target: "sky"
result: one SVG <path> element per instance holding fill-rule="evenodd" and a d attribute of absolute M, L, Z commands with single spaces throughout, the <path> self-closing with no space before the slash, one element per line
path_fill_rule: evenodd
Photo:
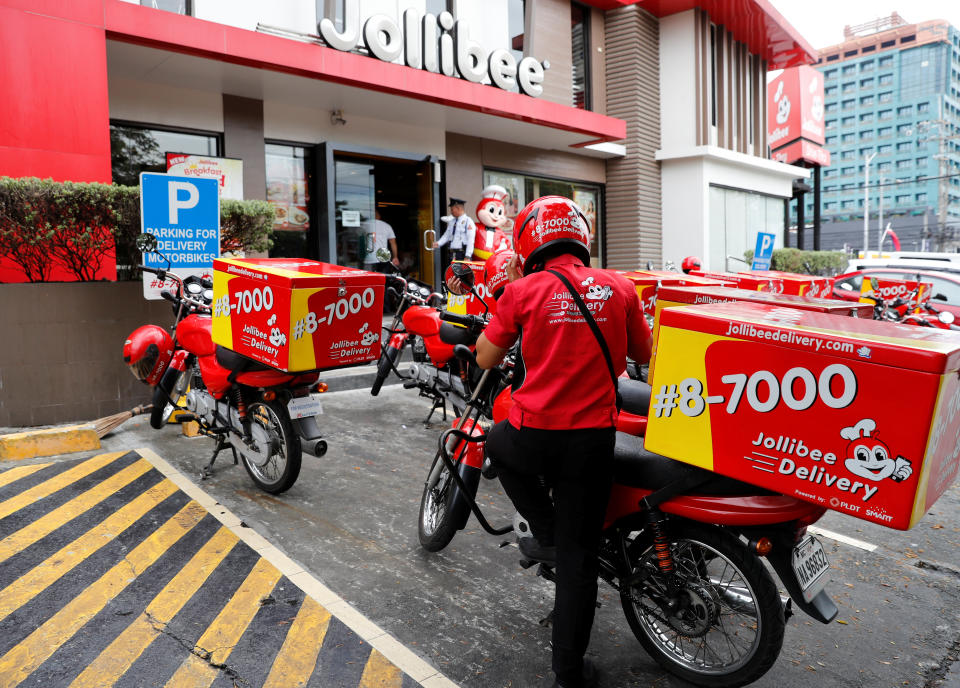
<path fill-rule="evenodd" d="M 894 10 L 910 24 L 933 19 L 945 19 L 960 30 L 960 0 L 914 0 L 895 2 L 881 0 L 882 5 L 873 0 L 769 0 L 772 4 L 805 39 L 816 49 L 827 47 L 843 41 L 843 29 L 845 25 L 861 24 L 883 16 L 889 16 Z"/>

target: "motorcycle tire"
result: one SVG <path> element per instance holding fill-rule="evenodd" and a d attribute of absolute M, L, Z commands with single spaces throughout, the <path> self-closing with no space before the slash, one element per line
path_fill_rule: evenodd
<path fill-rule="evenodd" d="M 442 550 L 450 543 L 463 522 L 469 517 L 469 505 L 465 499 L 455 499 L 456 484 L 439 453 L 435 457 L 422 493 L 418 522 L 418 536 L 421 546 L 430 553 Z"/>
<path fill-rule="evenodd" d="M 251 462 L 241 451 L 241 460 L 249 476 L 260 489 L 271 494 L 279 494 L 289 489 L 298 478 L 302 461 L 302 448 L 300 438 L 295 432 L 286 405 L 275 399 L 271 401 L 260 400 L 249 405 L 246 413 L 252 423 L 260 423 L 275 442 L 275 446 L 262 466 Z"/>
<path fill-rule="evenodd" d="M 371 396 L 378 396 L 384 382 L 393 369 L 402 349 L 389 345 L 383 350 L 378 363 L 377 374 L 371 390 Z"/>
<path fill-rule="evenodd" d="M 691 523 L 670 522 L 668 537 L 676 571 L 682 582 L 680 611 L 668 612 L 654 602 L 664 589 L 653 544 L 649 539 L 637 538 L 628 549 L 631 575 L 639 581 L 621 588 L 621 603 L 630 628 L 648 654 L 665 670 L 695 685 L 713 688 L 733 688 L 754 682 L 770 669 L 781 651 L 785 628 L 784 609 L 774 581 L 761 561 L 738 538 L 720 528 Z"/>

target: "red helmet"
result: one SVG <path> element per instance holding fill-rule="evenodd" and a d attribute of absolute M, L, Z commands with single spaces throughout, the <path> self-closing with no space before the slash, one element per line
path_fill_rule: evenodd
<path fill-rule="evenodd" d="M 528 204 L 514 219 L 514 244 L 521 272 L 525 275 L 532 271 L 547 258 L 562 252 L 569 253 L 581 258 L 588 265 L 590 260 L 590 240 L 589 223 L 583 211 L 570 199 L 560 196 L 544 196 Z"/>
<path fill-rule="evenodd" d="M 173 355 L 174 347 L 173 339 L 167 331 L 157 325 L 145 325 L 135 330 L 124 343 L 123 352 L 123 358 L 134 375 L 139 380 L 153 386 L 157 384 L 170 361 Z"/>
<path fill-rule="evenodd" d="M 490 256 L 485 263 L 484 272 L 484 282 L 489 292 L 493 295 L 494 299 L 499 298 L 508 282 L 507 265 L 514 256 L 514 252 L 509 250 L 504 250 Z"/>
<path fill-rule="evenodd" d="M 701 260 L 695 256 L 688 256 L 682 260 L 681 268 L 684 273 L 688 273 L 694 270 L 698 270 L 701 268 L 702 264 Z"/>

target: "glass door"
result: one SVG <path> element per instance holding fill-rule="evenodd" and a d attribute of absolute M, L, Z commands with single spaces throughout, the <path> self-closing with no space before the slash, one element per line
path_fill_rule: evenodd
<path fill-rule="evenodd" d="M 335 158 L 335 200 L 334 207 L 336 227 L 336 263 L 345 266 L 362 268 L 369 249 L 373 251 L 374 247 L 366 245 L 372 241 L 371 233 L 363 231 L 365 227 L 369 227 L 375 218 L 376 200 L 375 167 L 372 161 Z"/>

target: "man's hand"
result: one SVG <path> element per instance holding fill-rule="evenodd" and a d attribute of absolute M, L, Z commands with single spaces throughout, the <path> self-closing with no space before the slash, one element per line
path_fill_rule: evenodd
<path fill-rule="evenodd" d="M 434 241 L 432 245 L 432 248 L 437 249 L 435 248 L 439 248 L 439 243 L 436 241 Z"/>
<path fill-rule="evenodd" d="M 390 261 L 395 267 L 399 268 L 400 263 L 398 257 L 394 256 Z"/>
<path fill-rule="evenodd" d="M 458 295 L 464 295 L 469 293 L 469 291 L 460 279 L 452 275 L 446 282 L 447 289 L 452 293 Z"/>
<path fill-rule="evenodd" d="M 522 275 L 518 266 L 519 257 L 515 254 L 510 260 L 506 267 L 507 278 L 510 283 L 522 278 Z"/>

